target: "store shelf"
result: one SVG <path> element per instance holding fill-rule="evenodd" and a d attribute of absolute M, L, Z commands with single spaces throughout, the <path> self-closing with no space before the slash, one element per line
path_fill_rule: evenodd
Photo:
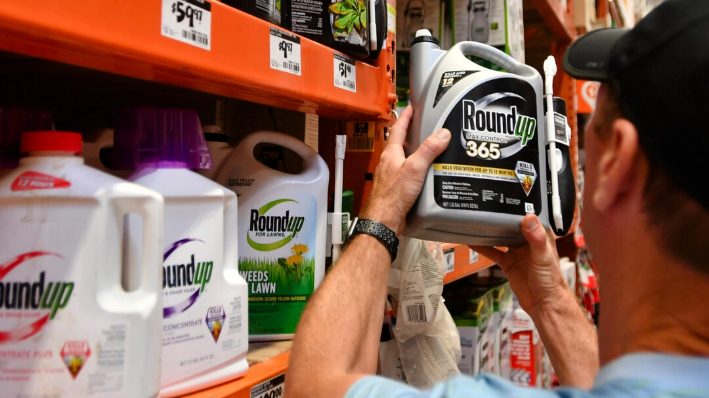
<path fill-rule="evenodd" d="M 207 50 L 161 35 L 162 1 L 125 0 L 120 1 L 70 0 L 22 0 L 0 8 L 0 50 L 22 54 L 239 99 L 340 119 L 389 119 L 391 94 L 394 90 L 387 64 L 392 59 L 391 48 L 382 52 L 376 66 L 356 61 L 356 94 L 334 86 L 334 50 L 301 37 L 301 77 L 270 68 L 270 29 L 273 25 L 218 2 L 211 2 L 211 49 Z"/>
<path fill-rule="evenodd" d="M 284 374 L 288 366 L 292 341 L 284 341 L 282 342 L 260 343 L 250 343 L 249 352 L 247 359 L 251 365 L 248 371 L 244 377 L 195 393 L 183 396 L 191 398 L 252 398 L 251 392 L 253 388 L 268 380 L 272 379 Z"/>
<path fill-rule="evenodd" d="M 444 253 L 444 265 L 448 271 L 444 277 L 444 284 L 450 283 L 487 268 L 494 264 L 492 261 L 474 252 L 467 245 L 443 243 L 442 246 Z M 450 268 L 451 262 L 451 256 L 453 259 L 453 269 Z"/>
<path fill-rule="evenodd" d="M 573 40 L 576 36 L 575 27 L 570 5 L 566 10 L 559 0 L 531 0 L 539 13 L 559 41 L 568 41 Z"/>

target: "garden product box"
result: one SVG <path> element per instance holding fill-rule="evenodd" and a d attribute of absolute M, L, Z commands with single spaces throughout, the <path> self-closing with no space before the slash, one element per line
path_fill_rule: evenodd
<path fill-rule="evenodd" d="M 448 8 L 452 13 L 450 20 L 454 44 L 463 41 L 476 41 L 493 46 L 505 52 L 520 62 L 525 63 L 524 47 L 523 0 L 448 0 L 450 5 Z M 473 60 L 486 67 L 491 67 L 485 62 L 474 59 Z"/>
<path fill-rule="evenodd" d="M 493 308 L 493 300 L 489 289 L 476 286 L 470 286 L 458 285 L 456 289 L 449 289 L 449 298 L 445 301 L 459 330 L 462 355 L 458 367 L 462 374 L 473 376 L 482 373 L 491 373 L 494 366 L 494 335 L 490 330 Z"/>
<path fill-rule="evenodd" d="M 510 380 L 514 385 L 529 387 L 541 387 L 542 383 L 542 345 L 539 334 L 530 316 L 521 308 L 517 308 L 514 312 L 512 323 L 510 345 Z"/>
<path fill-rule="evenodd" d="M 416 32 L 421 29 L 428 29 L 434 37 L 440 38 L 442 33 L 441 3 L 440 0 L 404 0 L 397 3 L 396 32 L 396 46 L 398 51 L 406 51 L 410 50 L 411 42 L 415 37 Z"/>

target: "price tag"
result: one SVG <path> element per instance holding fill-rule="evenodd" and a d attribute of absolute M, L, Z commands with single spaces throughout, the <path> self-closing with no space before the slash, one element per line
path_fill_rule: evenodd
<path fill-rule="evenodd" d="M 346 131 L 347 138 L 346 151 L 349 152 L 374 152 L 375 132 L 376 126 L 374 122 L 347 122 Z"/>
<path fill-rule="evenodd" d="M 471 249 L 470 248 L 469 259 L 469 263 L 471 264 L 476 263 L 479 259 L 479 255 L 478 253 Z"/>
<path fill-rule="evenodd" d="M 445 273 L 447 274 L 453 271 L 454 271 L 455 263 L 455 249 L 453 248 L 449 248 L 444 250 L 444 263 Z"/>
<path fill-rule="evenodd" d="M 301 52 L 300 37 L 284 31 L 271 27 L 270 30 L 270 68 L 301 76 Z"/>
<path fill-rule="evenodd" d="M 264 398 L 279 397 L 283 395 L 283 390 L 285 383 L 285 373 L 280 375 L 266 381 L 255 386 L 251 389 L 250 398 Z"/>
<path fill-rule="evenodd" d="M 356 67 L 354 59 L 335 52 L 334 55 L 334 86 L 340 88 L 353 92 L 356 92 Z"/>
<path fill-rule="evenodd" d="M 206 50 L 210 50 L 211 42 L 211 3 L 205 0 L 162 0 L 162 7 L 161 30 L 162 35 Z"/>

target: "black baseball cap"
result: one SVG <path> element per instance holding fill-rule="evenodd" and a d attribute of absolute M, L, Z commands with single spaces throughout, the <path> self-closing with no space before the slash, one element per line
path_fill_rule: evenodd
<path fill-rule="evenodd" d="M 632 29 L 600 29 L 582 36 L 569 47 L 563 58 L 563 68 L 573 78 L 600 81 L 609 84 L 619 100 L 621 108 L 625 115 L 637 128 L 641 145 L 652 162 L 660 165 L 679 186 L 686 191 L 705 208 L 709 210 L 709 190 L 703 181 L 708 177 L 705 157 L 709 157 L 709 0 L 666 0 L 645 17 Z"/>

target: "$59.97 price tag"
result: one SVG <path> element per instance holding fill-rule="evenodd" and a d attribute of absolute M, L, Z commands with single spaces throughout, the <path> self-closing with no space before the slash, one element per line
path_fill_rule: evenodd
<path fill-rule="evenodd" d="M 162 7 L 161 30 L 162 35 L 206 50 L 210 50 L 211 42 L 211 4 L 205 0 L 162 0 Z"/>
<path fill-rule="evenodd" d="M 285 31 L 270 27 L 270 68 L 301 76 L 301 50 L 300 37 Z"/>
<path fill-rule="evenodd" d="M 335 52 L 334 55 L 334 86 L 340 88 L 353 92 L 356 92 L 356 67 L 354 59 Z"/>

